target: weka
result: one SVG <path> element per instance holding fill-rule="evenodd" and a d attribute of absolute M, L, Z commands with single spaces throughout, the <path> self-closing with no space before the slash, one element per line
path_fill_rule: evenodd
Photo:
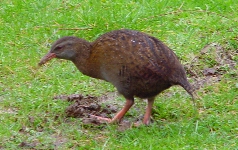
<path fill-rule="evenodd" d="M 148 103 L 144 117 L 143 122 L 146 125 L 150 123 L 150 118 L 155 96 L 164 90 L 167 89 L 173 85 L 181 85 L 193 98 L 193 90 L 186 77 L 185 70 L 172 50 L 169 48 L 162 42 L 156 38 L 141 32 L 122 29 L 124 30 L 117 30 L 109 32 L 99 37 L 93 42 L 89 42 L 83 39 L 71 36 L 61 38 L 54 43 L 49 53 L 44 56 L 39 63 L 40 66 L 53 58 L 65 59 L 72 61 L 81 72 L 85 75 L 110 82 L 117 88 L 118 92 L 126 98 L 126 102 L 124 106 L 113 119 L 98 117 L 97 118 L 111 123 L 115 122 L 119 122 L 134 103 L 134 96 L 141 98 L 147 98 Z"/>

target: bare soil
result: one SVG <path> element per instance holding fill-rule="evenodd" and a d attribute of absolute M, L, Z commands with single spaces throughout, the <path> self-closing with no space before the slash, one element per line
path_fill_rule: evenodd
<path fill-rule="evenodd" d="M 223 47 L 216 43 L 212 43 L 207 45 L 200 51 L 200 54 L 199 54 L 192 59 L 192 61 L 188 63 L 184 66 L 187 73 L 193 81 L 192 84 L 195 89 L 198 90 L 204 87 L 204 86 L 211 85 L 217 82 L 221 81 L 222 75 L 229 72 L 233 75 L 231 76 L 237 77 L 237 63 L 233 58 L 233 57 L 238 55 L 238 50 L 234 51 L 235 50 L 230 50 Z"/>
<path fill-rule="evenodd" d="M 117 105 L 109 102 L 114 100 L 117 95 L 114 91 L 113 93 L 107 93 L 107 95 L 104 95 L 100 97 L 97 97 L 89 95 L 84 96 L 80 94 L 66 95 L 61 95 L 54 97 L 54 99 L 58 99 L 65 100 L 73 102 L 72 105 L 68 106 L 65 111 L 68 118 L 69 117 L 82 118 L 83 123 L 87 124 L 91 123 L 92 124 L 99 124 L 104 123 L 106 122 L 101 122 L 94 117 L 91 117 L 92 115 L 102 117 L 109 118 L 113 117 L 115 113 L 119 110 Z"/>

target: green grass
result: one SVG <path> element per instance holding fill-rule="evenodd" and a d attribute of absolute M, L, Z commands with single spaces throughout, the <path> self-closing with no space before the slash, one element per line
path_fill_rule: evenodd
<path fill-rule="evenodd" d="M 210 85 L 206 85 L 197 92 L 201 98 L 197 102 L 199 114 L 195 116 L 193 105 L 183 89 L 174 87 L 157 97 L 154 107 L 154 115 L 155 123 L 148 127 L 143 127 L 129 129 L 123 132 L 117 131 L 116 125 L 110 125 L 103 128 L 95 127 L 89 127 L 82 125 L 81 120 L 73 118 L 66 118 L 64 112 L 69 103 L 52 99 L 54 95 L 79 93 L 99 96 L 115 89 L 112 85 L 103 81 L 90 78 L 81 74 L 72 63 L 60 60 L 55 60 L 41 68 L 36 67 L 40 59 L 49 49 L 50 44 L 60 37 L 68 35 L 74 35 L 92 41 L 102 34 L 112 30 L 124 28 L 143 31 L 164 41 L 178 56 L 184 64 L 189 64 L 194 56 L 199 54 L 201 49 L 209 43 L 217 43 L 233 54 L 232 59 L 238 61 L 237 51 L 238 45 L 238 16 L 237 12 L 238 4 L 232 0 L 203 0 L 199 1 L 195 0 L 187 1 L 178 0 L 146 1 L 100 0 L 66 1 L 35 1 L 25 0 L 21 1 L 2 0 L 0 11 L 0 48 L 0 149 L 20 149 L 19 145 L 23 142 L 27 144 L 22 148 L 49 149 L 159 149 L 238 149 L 237 141 L 238 137 L 238 98 L 237 63 L 234 70 L 225 68 L 225 74 L 221 76 L 221 81 Z M 208 59 L 201 64 L 201 68 L 215 64 Z M 129 113 L 138 116 L 145 112 L 137 112 L 132 108 Z M 70 28 L 80 28 L 77 30 L 67 30 Z"/>

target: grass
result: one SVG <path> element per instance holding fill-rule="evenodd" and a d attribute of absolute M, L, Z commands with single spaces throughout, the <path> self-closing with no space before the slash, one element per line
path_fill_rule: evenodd
<path fill-rule="evenodd" d="M 116 89 L 106 82 L 90 78 L 81 74 L 71 63 L 66 61 L 56 60 L 41 68 L 36 67 L 39 60 L 49 49 L 51 43 L 60 37 L 68 35 L 74 35 L 92 41 L 102 34 L 109 31 L 122 28 L 138 30 L 145 32 L 162 40 L 178 55 L 183 64 L 189 64 L 194 56 L 198 55 L 205 45 L 212 43 L 217 43 L 233 54 L 232 59 L 237 62 L 238 58 L 237 53 L 238 44 L 237 39 L 238 27 L 237 3 L 231 0 L 184 1 L 180 0 L 146 1 L 142 0 L 138 1 L 85 0 L 79 1 L 33 1 L 2 0 L 0 11 L 0 28 L 1 32 L 0 41 L 0 129 L 0 149 L 15 149 L 24 148 L 47 149 L 169 149 L 238 149 L 237 141 L 238 137 L 238 119 L 237 114 L 238 110 L 237 63 L 234 70 L 226 68 L 220 82 L 205 86 L 197 91 L 201 99 L 197 100 L 199 114 L 194 116 L 194 109 L 189 97 L 181 88 L 174 87 L 157 97 L 154 108 L 154 115 L 155 123 L 148 127 L 143 127 L 129 129 L 123 132 L 118 131 L 116 125 L 110 125 L 103 128 L 83 126 L 80 119 L 66 118 L 64 112 L 69 103 L 51 99 L 54 95 L 79 93 L 99 96 Z M 203 69 L 204 66 L 215 66 L 210 57 L 197 68 Z M 136 112 L 133 108 L 129 113 L 139 116 L 145 112 Z"/>

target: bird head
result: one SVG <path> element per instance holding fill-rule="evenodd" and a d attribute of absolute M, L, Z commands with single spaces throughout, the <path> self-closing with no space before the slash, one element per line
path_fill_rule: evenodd
<path fill-rule="evenodd" d="M 77 49 L 77 43 L 79 40 L 79 38 L 71 36 L 67 36 L 69 37 L 65 37 L 61 38 L 55 42 L 52 46 L 50 51 L 40 60 L 39 64 L 40 66 L 46 63 L 52 59 L 55 58 L 70 60 L 71 60 L 75 57 Z"/>

